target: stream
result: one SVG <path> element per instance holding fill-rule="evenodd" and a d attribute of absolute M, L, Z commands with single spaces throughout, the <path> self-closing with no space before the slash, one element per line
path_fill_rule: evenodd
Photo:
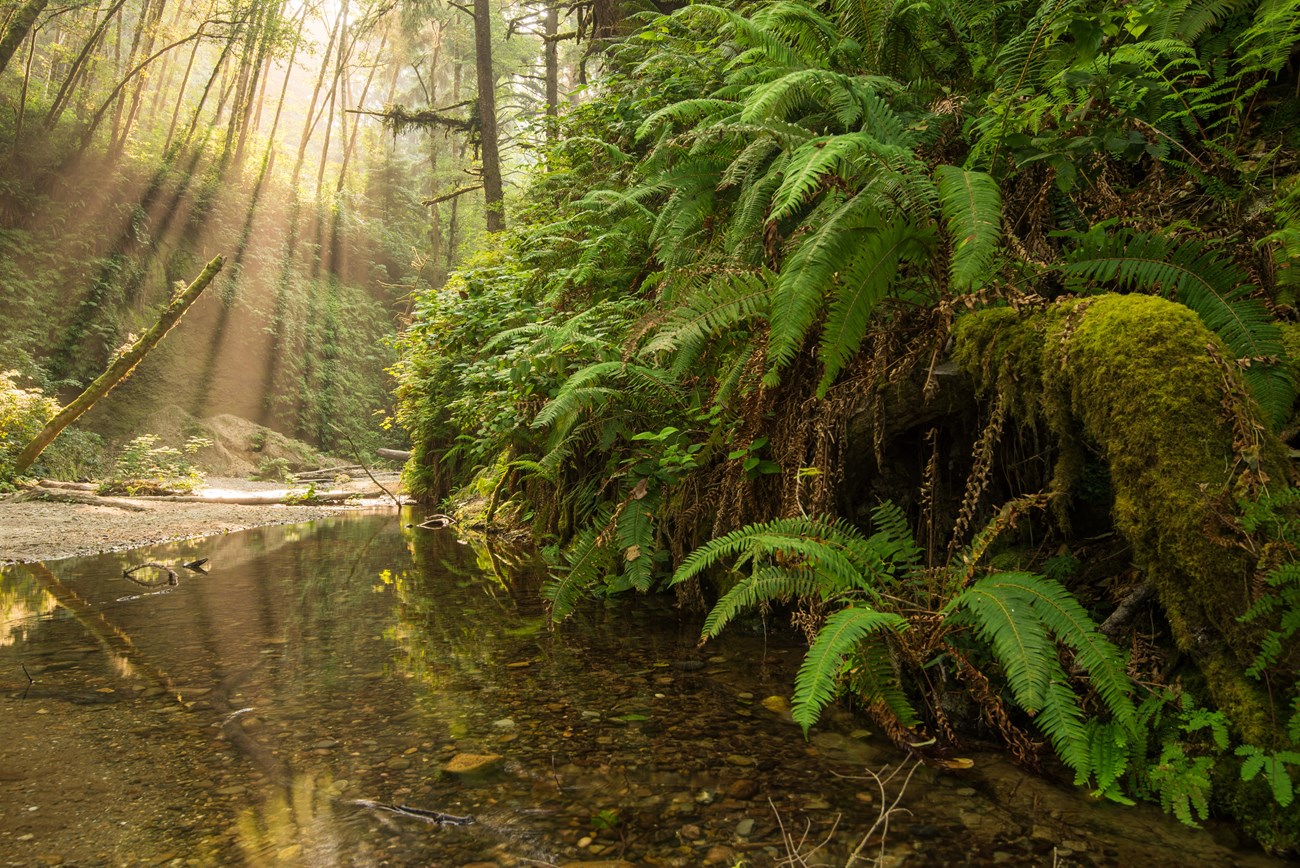
<path fill-rule="evenodd" d="M 586 602 L 569 623 L 549 631 L 537 590 L 543 574 L 448 532 L 414 529 L 419 513 L 353 514 L 111 554 L 3 568 L 0 586 L 0 865 L 288 865 L 329 866 L 720 865 L 868 865 L 1279 865 L 1248 847 L 1226 825 L 1190 830 L 1152 807 L 1123 808 L 1018 769 L 995 752 L 971 749 L 968 771 L 916 770 L 865 717 L 831 710 L 805 741 L 785 702 L 804 649 L 785 625 L 736 625 L 729 635 L 698 649 L 699 614 L 678 612 L 671 596 Z M 149 560 L 168 564 L 180 574 L 175 587 L 143 587 L 121 578 L 123 569 Z M 179 567 L 200 557 L 208 559 L 206 574 Z"/>

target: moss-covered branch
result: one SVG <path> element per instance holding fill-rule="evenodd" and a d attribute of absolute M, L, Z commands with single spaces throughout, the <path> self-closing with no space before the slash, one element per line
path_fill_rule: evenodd
<path fill-rule="evenodd" d="M 24 448 L 16 460 L 16 472 L 22 474 L 63 430 L 92 407 L 97 401 L 130 376 L 131 372 L 179 321 L 184 314 L 222 268 L 224 260 L 219 256 L 212 259 L 197 278 L 171 300 L 153 327 L 110 363 L 107 369 L 76 398 L 59 412 Z"/>

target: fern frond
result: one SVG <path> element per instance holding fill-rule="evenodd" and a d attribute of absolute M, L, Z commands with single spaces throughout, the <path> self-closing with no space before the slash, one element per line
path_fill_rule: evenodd
<path fill-rule="evenodd" d="M 1000 191 L 996 181 L 988 174 L 945 165 L 934 170 L 941 211 L 946 219 L 953 249 L 950 266 L 951 282 L 954 289 L 963 292 L 980 288 L 986 278 L 1001 237 L 1001 206 Z"/>
<path fill-rule="evenodd" d="M 634 589 L 643 592 L 649 591 L 653 580 L 653 559 L 655 531 L 655 518 L 647 498 L 643 500 L 629 500 L 619 514 L 616 532 L 617 539 L 624 563 L 624 576 Z"/>
<path fill-rule="evenodd" d="M 1041 709 L 1035 719 L 1037 725 L 1049 739 L 1058 757 L 1076 773 L 1076 785 L 1086 782 L 1091 767 L 1090 742 L 1083 712 L 1065 674 L 1053 659 Z"/>
<path fill-rule="evenodd" d="M 608 511 L 603 511 L 596 521 L 579 532 L 566 552 L 567 572 L 558 576 L 554 576 L 544 584 L 541 590 L 541 596 L 550 602 L 549 620 L 553 623 L 560 622 L 570 616 L 581 595 L 601 579 L 602 568 L 608 553 L 602 536 L 608 521 Z"/>
<path fill-rule="evenodd" d="M 949 613 L 965 613 L 988 644 L 1004 670 L 1010 687 L 1018 705 L 1031 714 L 1039 712 L 1047 701 L 1050 683 L 1054 668 L 1059 668 L 1056 649 L 1041 618 L 1018 588 L 1004 585 L 986 585 L 983 579 L 952 599 L 944 610 Z"/>
<path fill-rule="evenodd" d="M 916 230 L 909 222 L 893 221 L 869 235 L 858 245 L 853 259 L 839 276 L 837 289 L 830 305 L 820 342 L 820 356 L 824 372 L 817 389 L 818 397 L 823 397 L 840 372 L 858 351 L 877 303 L 887 295 L 897 273 L 900 261 L 917 240 Z"/>
<path fill-rule="evenodd" d="M 1133 688 L 1119 650 L 1099 629 L 1096 624 L 1070 592 L 1056 581 L 1029 573 L 1004 572 L 995 574 L 980 581 L 976 585 L 1027 600 L 1044 625 L 1056 638 L 1074 651 L 1076 664 L 1088 672 L 1090 683 L 1106 707 L 1120 724 L 1132 729 L 1136 722 L 1136 712 L 1131 698 Z"/>
<path fill-rule="evenodd" d="M 1288 417 L 1295 395 L 1295 385 L 1286 365 L 1279 363 L 1286 358 L 1279 331 L 1263 303 L 1250 296 L 1251 284 L 1242 270 L 1196 241 L 1176 241 L 1156 234 L 1122 231 L 1109 236 L 1089 232 L 1061 270 L 1076 281 L 1112 282 L 1126 289 L 1160 293 L 1170 296 L 1195 312 L 1210 330 L 1216 333 L 1238 359 L 1244 359 L 1243 378 L 1275 429 Z"/>
<path fill-rule="evenodd" d="M 792 716 L 806 733 L 819 717 L 822 710 L 835 696 L 845 665 L 845 659 L 859 644 L 878 631 L 901 632 L 907 628 L 907 621 L 895 613 L 882 612 L 859 606 L 850 606 L 831 615 L 818 633 L 798 671 L 792 703 Z"/>
<path fill-rule="evenodd" d="M 849 676 L 852 693 L 868 703 L 877 703 L 885 708 L 903 728 L 911 729 L 920 722 L 919 716 L 905 694 L 889 642 L 859 643 L 853 654 Z"/>
<path fill-rule="evenodd" d="M 877 203 L 870 195 L 861 194 L 837 205 L 827 205 L 831 212 L 810 235 L 805 238 L 783 263 L 773 295 L 768 346 L 768 371 L 763 383 L 771 388 L 779 382 L 779 372 L 791 362 L 803 343 L 821 307 L 823 295 L 831 286 L 835 274 L 851 260 L 867 226 L 878 223 Z"/>
<path fill-rule="evenodd" d="M 774 565 L 758 568 L 750 575 L 743 578 L 718 600 L 707 616 L 701 631 L 701 640 L 716 637 L 738 614 L 759 604 L 775 600 L 785 601 L 807 597 L 815 597 L 819 588 L 817 576 L 812 570 L 804 568 L 790 568 Z"/>

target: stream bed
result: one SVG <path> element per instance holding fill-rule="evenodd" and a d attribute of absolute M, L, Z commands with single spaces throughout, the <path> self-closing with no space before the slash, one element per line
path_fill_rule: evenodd
<path fill-rule="evenodd" d="M 307 866 L 780 865 L 886 865 L 1277 865 L 1239 842 L 1228 826 L 1190 830 L 1151 807 L 1123 808 L 1021 771 L 994 752 L 970 751 L 971 770 L 949 772 L 913 767 L 865 718 L 831 711 L 805 741 L 785 705 L 803 648 L 783 625 L 742 629 L 698 649 L 699 615 L 679 613 L 671 596 L 587 602 L 565 626 L 549 631 L 537 591 L 541 574 L 446 532 L 414 529 L 418 513 L 355 514 L 98 556 L 3 568 L 0 590 L 0 865 L 303 865 Z M 152 560 L 177 570 L 178 585 L 146 588 L 121 578 L 123 569 Z M 206 574 L 179 567 L 207 557 Z M 896 797 L 899 810 L 879 822 Z"/>

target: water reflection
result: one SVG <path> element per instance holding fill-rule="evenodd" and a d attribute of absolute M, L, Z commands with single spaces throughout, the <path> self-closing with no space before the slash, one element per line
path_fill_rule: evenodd
<path fill-rule="evenodd" d="M 0 578 L 0 703 L 7 734 L 0 742 L 0 849 L 22 865 L 34 862 L 355 865 L 523 865 L 618 859 L 656 865 L 846 864 L 856 849 L 864 864 L 884 853 L 895 863 L 1160 864 L 1263 862 L 1147 810 L 1127 811 L 1020 774 L 995 756 L 976 754 L 976 769 L 963 775 L 917 770 L 886 830 L 881 819 L 899 789 L 881 792 L 869 774 L 906 760 L 844 712 L 804 741 L 783 702 L 802 651 L 783 636 L 736 632 L 700 654 L 695 621 L 678 617 L 666 600 L 639 600 L 614 608 L 593 601 L 560 631 L 548 632 L 528 558 L 413 527 L 418 517 L 352 516 L 4 571 Z M 142 595 L 120 575 L 143 560 L 173 564 L 209 557 L 208 574 L 188 574 L 167 594 Z M 470 825 L 440 825 L 437 814 L 474 817 Z"/>

